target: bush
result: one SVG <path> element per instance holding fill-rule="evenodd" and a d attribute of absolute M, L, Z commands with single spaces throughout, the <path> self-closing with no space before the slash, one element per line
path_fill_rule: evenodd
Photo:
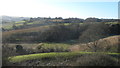
<path fill-rule="evenodd" d="M 90 55 L 85 55 L 81 57 L 78 58 L 76 64 L 76 65 L 83 66 L 114 66 L 118 65 L 118 62 L 117 59 L 118 61 L 117 57 L 115 60 L 114 57 L 108 56 L 109 55 L 99 54 L 92 54 Z"/>
<path fill-rule="evenodd" d="M 2 64 L 3 66 L 10 65 L 7 59 L 8 57 L 12 56 L 16 56 L 17 54 L 14 48 L 10 47 L 6 44 L 5 44 L 3 45 L 2 46 Z"/>
<path fill-rule="evenodd" d="M 16 53 L 18 53 L 20 55 L 26 54 L 25 48 L 24 50 L 22 46 L 23 45 L 16 45 Z"/>

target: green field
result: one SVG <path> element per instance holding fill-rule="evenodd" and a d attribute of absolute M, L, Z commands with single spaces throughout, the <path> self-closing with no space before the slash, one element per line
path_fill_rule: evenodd
<path fill-rule="evenodd" d="M 18 24 L 16 23 L 23 23 L 27 21 L 19 21 L 14 23 Z"/>
<path fill-rule="evenodd" d="M 120 24 L 120 23 L 116 22 L 108 22 L 105 24 Z"/>

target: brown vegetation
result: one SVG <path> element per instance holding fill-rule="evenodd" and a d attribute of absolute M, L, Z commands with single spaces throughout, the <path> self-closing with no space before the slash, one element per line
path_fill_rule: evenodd
<path fill-rule="evenodd" d="M 36 32 L 44 29 L 48 27 L 44 26 L 40 26 L 42 27 L 36 27 L 25 29 L 14 30 L 5 32 L 2 32 L 2 36 L 4 37 L 12 35 L 13 34 L 14 34 L 18 33 L 16 34 L 21 33 L 34 32 Z"/>
<path fill-rule="evenodd" d="M 73 51 L 84 51 L 89 50 L 87 51 L 92 50 L 90 49 L 94 46 L 94 42 L 97 42 L 97 48 L 98 46 L 97 50 L 99 51 L 103 51 L 110 50 L 112 48 L 118 48 L 118 45 L 120 45 L 120 35 L 116 35 L 118 36 L 112 36 L 105 38 L 92 42 L 90 42 L 86 44 L 77 44 L 70 47 L 70 50 Z M 117 52 L 117 49 L 116 50 Z"/>

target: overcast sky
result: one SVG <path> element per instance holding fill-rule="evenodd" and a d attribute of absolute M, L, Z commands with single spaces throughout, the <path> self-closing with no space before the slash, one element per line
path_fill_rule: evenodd
<path fill-rule="evenodd" d="M 118 1 L 120 0 L 0 0 L 0 13 L 1 13 L 0 15 L 18 16 L 27 17 L 61 17 L 65 18 L 72 17 L 85 18 L 89 17 L 106 18 L 118 18 Z"/>

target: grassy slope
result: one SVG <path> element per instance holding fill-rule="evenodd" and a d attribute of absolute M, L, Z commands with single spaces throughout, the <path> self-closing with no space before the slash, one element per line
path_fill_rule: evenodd
<path fill-rule="evenodd" d="M 100 53 L 103 54 L 116 55 L 120 55 L 120 53 L 111 53 L 107 52 L 109 53 L 101 52 L 66 52 L 58 53 L 52 52 L 54 53 L 45 53 L 35 54 L 23 55 L 10 57 L 7 59 L 11 62 L 20 62 L 28 60 L 40 59 L 45 58 L 53 58 L 57 57 L 68 58 L 79 55 L 86 54 L 93 54 L 98 53 L 96 54 Z"/>

